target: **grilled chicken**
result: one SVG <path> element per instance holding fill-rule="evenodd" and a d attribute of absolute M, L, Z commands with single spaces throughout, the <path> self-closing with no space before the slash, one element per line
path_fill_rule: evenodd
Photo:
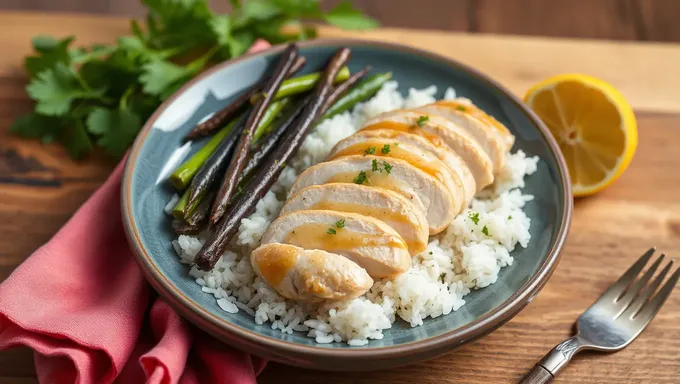
<path fill-rule="evenodd" d="M 415 109 L 430 114 L 436 114 L 444 117 L 463 129 L 475 138 L 480 144 L 492 161 L 495 173 L 498 173 L 504 164 L 504 158 L 506 151 L 506 144 L 499 131 L 489 124 L 461 110 L 460 107 L 449 104 L 442 104 L 434 103 Z"/>
<path fill-rule="evenodd" d="M 408 162 L 426 172 L 436 177 L 445 184 L 456 196 L 460 193 L 453 188 L 462 188 L 464 196 L 460 209 L 464 209 L 472 199 L 476 191 L 475 181 L 469 169 L 461 158 L 444 146 L 437 146 L 421 136 L 413 134 L 391 130 L 370 130 L 358 132 L 337 143 L 328 158 L 332 159 L 350 154 L 363 154 L 367 150 L 373 152 L 377 155 L 399 158 Z M 432 159 L 433 155 L 437 159 Z"/>
<path fill-rule="evenodd" d="M 373 280 L 363 268 L 347 258 L 336 254 L 317 249 L 309 250 L 287 244 L 271 243 L 260 246 L 251 253 L 251 262 L 256 273 L 285 298 L 307 302 L 316 302 L 324 300 L 348 300 L 364 294 L 373 285 Z"/>
<path fill-rule="evenodd" d="M 444 145 L 461 157 L 472 173 L 476 182 L 477 192 L 493 182 L 494 178 L 494 170 L 492 161 L 475 138 L 462 128 L 441 116 L 412 110 L 398 110 L 384 113 L 368 121 L 361 131 L 381 129 L 390 129 L 420 135 L 437 145 Z"/>
<path fill-rule="evenodd" d="M 424 213 L 403 196 L 395 192 L 379 187 L 372 187 L 356 184 L 334 183 L 310 186 L 300 190 L 288 199 L 281 211 L 281 216 L 294 211 L 309 210 L 330 210 L 360 214 L 378 219 L 392 227 L 405 241 L 411 254 L 416 254 L 425 250 L 428 242 L 428 225 Z"/>
<path fill-rule="evenodd" d="M 460 201 L 464 199 L 462 192 L 457 196 L 453 195 L 446 186 L 434 177 L 401 159 L 386 159 L 381 157 L 369 155 L 352 155 L 317 164 L 309 168 L 299 175 L 292 187 L 289 196 L 306 187 L 329 183 L 352 183 L 385 188 L 402 194 L 424 212 L 429 226 L 430 235 L 438 233 L 445 229 L 457 213 L 456 209 L 461 205 Z"/>
<path fill-rule="evenodd" d="M 319 249 L 344 256 L 361 266 L 374 278 L 383 278 L 397 275 L 409 270 L 411 263 L 411 257 L 406 243 L 394 229 L 380 220 L 359 214 L 333 211 L 329 210 L 304 210 L 293 212 L 280 216 L 269 226 L 262 239 L 262 244 L 279 243 L 294 245 L 306 249 Z"/>

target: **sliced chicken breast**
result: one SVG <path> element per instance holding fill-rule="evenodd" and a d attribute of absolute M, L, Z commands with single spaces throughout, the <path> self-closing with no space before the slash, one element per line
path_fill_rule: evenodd
<path fill-rule="evenodd" d="M 269 227 L 263 236 L 261 244 L 280 243 L 293 245 L 306 249 L 319 249 L 344 256 L 361 266 L 374 278 L 383 278 L 398 275 L 408 270 L 411 265 L 411 259 L 406 242 L 401 237 L 394 229 L 380 220 L 359 214 L 326 210 L 305 210 L 296 211 L 280 216 Z"/>
<path fill-rule="evenodd" d="M 497 173 L 503 168 L 506 150 L 506 144 L 504 139 L 494 127 L 471 115 L 460 110 L 459 107 L 448 104 L 444 104 L 434 103 L 415 109 L 427 113 L 441 115 L 471 134 L 480 144 L 492 161 L 495 173 Z"/>
<path fill-rule="evenodd" d="M 354 262 L 343 256 L 321 250 L 306 250 L 302 248 L 285 244 L 271 243 L 260 246 L 251 253 L 251 262 L 256 273 L 285 298 L 295 300 L 307 302 L 316 302 L 326 300 L 347 300 L 355 298 L 365 293 L 373 284 L 373 280 L 364 269 Z"/>
<path fill-rule="evenodd" d="M 291 188 L 289 196 L 308 186 L 330 183 L 352 183 L 385 188 L 399 193 L 408 199 L 424 212 L 427 219 L 430 235 L 438 233 L 445 229 L 457 213 L 456 208 L 460 206 L 459 202 L 454 201 L 454 197 L 443 183 L 432 176 L 401 159 L 387 159 L 371 155 L 348 156 L 317 164 L 305 170 L 297 179 Z"/>
<path fill-rule="evenodd" d="M 492 161 L 475 138 L 463 129 L 442 116 L 411 110 L 399 110 L 381 114 L 370 120 L 361 129 L 362 131 L 382 129 L 390 129 L 420 135 L 437 145 L 445 145 L 462 158 L 469 168 L 475 178 L 477 192 L 493 182 L 494 178 L 494 170 Z"/>
<path fill-rule="evenodd" d="M 347 145 L 341 142 L 336 145 L 329 156 L 328 160 L 349 156 L 371 154 L 376 156 L 399 159 L 403 160 L 434 177 L 443 183 L 454 197 L 455 206 L 453 210 L 457 213 L 461 212 L 464 207 L 465 194 L 462 182 L 456 173 L 451 170 L 435 155 L 427 151 L 406 143 L 392 147 L 393 142 L 389 139 L 379 138 L 372 138 L 353 145 Z"/>
<path fill-rule="evenodd" d="M 453 174 L 440 180 L 449 186 L 453 184 L 445 179 L 459 179 L 452 182 L 456 185 L 461 184 L 464 192 L 464 201 L 463 208 L 467 206 L 476 192 L 476 183 L 470 170 L 460 157 L 444 146 L 437 146 L 421 136 L 413 134 L 391 130 L 370 130 L 368 131 L 360 131 L 339 142 L 332 150 L 329 159 L 338 157 L 353 153 L 363 154 L 366 149 L 372 151 L 372 147 L 376 147 L 375 151 L 377 155 L 388 156 L 400 158 L 425 171 L 432 174 L 438 172 L 432 172 L 433 169 L 437 170 L 446 167 L 447 172 L 443 174 Z M 427 161 L 427 157 L 413 158 L 412 152 L 420 153 L 426 152 L 437 157 L 443 164 Z M 415 147 L 417 151 L 409 150 Z"/>
<path fill-rule="evenodd" d="M 493 127 L 503 138 L 505 145 L 505 150 L 509 152 L 514 143 L 515 138 L 506 126 L 501 123 L 492 116 L 482 110 L 472 103 L 469 99 L 463 98 L 458 98 L 454 100 L 442 100 L 437 102 L 436 104 L 452 106 L 458 110 L 469 114 L 485 122 Z"/>
<path fill-rule="evenodd" d="M 423 251 L 427 248 L 429 230 L 427 221 L 424 213 L 403 196 L 395 192 L 379 187 L 372 187 L 355 184 L 332 183 L 320 185 L 310 186 L 302 189 L 290 197 L 281 210 L 281 215 L 300 210 L 331 210 L 342 212 L 356 213 L 378 219 L 390 226 L 402 237 L 408 246 L 409 251 L 413 256 Z"/>

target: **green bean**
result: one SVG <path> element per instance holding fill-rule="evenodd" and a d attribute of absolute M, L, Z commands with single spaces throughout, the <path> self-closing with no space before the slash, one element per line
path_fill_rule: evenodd
<path fill-rule="evenodd" d="M 291 104 L 291 97 L 287 97 L 279 100 L 274 101 L 266 111 L 262 121 L 268 124 L 261 123 L 258 127 L 255 132 L 254 137 L 252 142 L 255 143 L 264 135 L 268 133 L 272 125 L 272 123 L 280 114 L 285 108 Z"/>
<path fill-rule="evenodd" d="M 240 119 L 238 117 L 219 131 L 200 149 L 186 161 L 179 166 L 170 176 L 169 180 L 176 189 L 183 190 L 187 187 L 195 175 L 200 169 L 201 167 L 214 152 L 222 141 Z"/>
<path fill-rule="evenodd" d="M 322 72 L 315 72 L 305 75 L 299 76 L 283 81 L 274 98 L 277 99 L 281 99 L 285 97 L 301 94 L 312 90 L 322 76 Z M 334 80 L 334 83 L 340 83 L 348 79 L 350 75 L 349 67 L 344 66 L 338 73 Z M 251 98 L 251 102 L 253 105 L 262 94 L 256 94 Z"/>
<path fill-rule="evenodd" d="M 322 117 L 321 120 L 327 119 L 350 109 L 359 103 L 367 100 L 374 96 L 380 89 L 384 83 L 391 79 L 392 74 L 388 72 L 389 73 L 380 73 L 369 76 L 360 82 L 342 97 L 327 110 Z"/>

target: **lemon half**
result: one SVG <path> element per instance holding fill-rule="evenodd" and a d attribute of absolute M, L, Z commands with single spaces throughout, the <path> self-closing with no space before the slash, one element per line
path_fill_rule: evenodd
<path fill-rule="evenodd" d="M 550 78 L 532 87 L 526 94 L 524 100 L 545 123 L 558 143 L 568 166 L 575 196 L 584 196 L 593 194 L 612 184 L 624 171 L 632 159 L 636 149 L 638 140 L 637 125 L 633 110 L 620 92 L 611 85 L 599 79 L 590 76 L 578 74 L 565 74 Z"/>

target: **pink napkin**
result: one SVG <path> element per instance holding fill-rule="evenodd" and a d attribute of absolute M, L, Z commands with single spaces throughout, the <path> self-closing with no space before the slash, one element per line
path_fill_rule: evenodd
<path fill-rule="evenodd" d="M 123 161 L 105 183 L 76 213 L 66 225 L 46 244 L 35 252 L 0 285 L 0 350 L 21 344 L 34 349 L 37 374 L 42 383 L 210 383 L 243 384 L 256 383 L 256 378 L 267 362 L 222 344 L 185 322 L 160 298 L 153 292 L 133 258 L 124 234 L 121 217 L 120 196 Z M 270 44 L 261 41 L 254 44 L 250 51 L 266 49 Z"/>

